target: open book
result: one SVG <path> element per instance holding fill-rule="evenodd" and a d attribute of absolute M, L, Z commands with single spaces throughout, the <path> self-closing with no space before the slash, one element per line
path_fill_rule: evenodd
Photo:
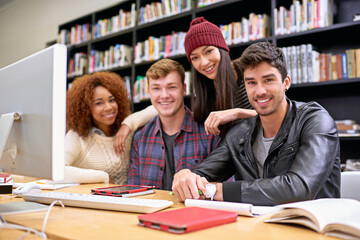
<path fill-rule="evenodd" d="M 266 222 L 277 223 L 287 223 L 303 225 L 325 235 L 347 239 L 360 239 L 360 202 L 352 199 L 316 199 L 318 200 L 313 200 L 293 203 L 278 205 L 283 210 L 272 214 Z"/>

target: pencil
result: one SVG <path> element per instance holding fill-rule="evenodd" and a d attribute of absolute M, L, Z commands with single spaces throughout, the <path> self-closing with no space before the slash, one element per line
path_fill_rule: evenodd
<path fill-rule="evenodd" d="M 201 194 L 203 194 L 201 190 L 200 189 L 198 190 L 199 194 L 203 195 Z M 173 192 L 168 193 L 171 195 L 175 195 L 175 193 Z"/>

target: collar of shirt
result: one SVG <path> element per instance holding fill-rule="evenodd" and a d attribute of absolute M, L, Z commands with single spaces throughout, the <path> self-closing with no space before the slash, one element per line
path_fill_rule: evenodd
<path fill-rule="evenodd" d="M 98 128 L 96 127 L 92 127 L 94 128 L 90 129 L 89 134 L 92 138 L 94 134 L 94 133 L 98 134 L 98 135 L 106 137 L 104 136 L 106 136 L 104 132 Z"/>
<path fill-rule="evenodd" d="M 184 119 L 179 132 L 182 131 L 188 132 L 192 132 L 193 130 L 193 115 L 191 111 L 185 106 L 185 114 Z M 158 134 L 158 132 L 162 132 L 161 125 L 160 117 L 158 116 L 156 116 L 155 123 L 154 131 L 154 135 Z"/>

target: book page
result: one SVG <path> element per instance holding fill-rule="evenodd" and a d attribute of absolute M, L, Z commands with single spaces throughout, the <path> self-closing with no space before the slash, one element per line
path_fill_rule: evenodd
<path fill-rule="evenodd" d="M 352 220 L 347 220 L 340 223 L 334 223 L 330 224 L 325 227 L 324 231 L 326 235 L 348 239 L 359 239 L 360 237 L 360 216 L 353 216 Z"/>
<path fill-rule="evenodd" d="M 295 209 L 302 209 L 304 216 L 311 218 L 311 214 L 317 219 L 313 219 L 315 223 L 317 220 L 318 229 L 321 232 L 327 224 L 336 223 L 341 223 L 347 221 L 353 221 L 356 217 L 359 218 L 360 214 L 360 202 L 350 199 L 316 199 L 318 200 L 313 200 L 293 203 L 280 205 L 278 206 L 284 208 L 283 213 L 283 217 L 287 217 L 287 211 L 291 215 L 288 217 L 294 217 L 293 213 Z M 296 214 L 302 214 L 301 211 L 296 211 Z M 297 221 L 294 219 L 295 223 Z"/>
<path fill-rule="evenodd" d="M 300 209 L 286 209 L 288 210 L 281 211 L 278 213 L 272 215 L 271 219 L 265 221 L 265 222 L 284 223 L 293 224 L 297 224 L 302 225 L 314 230 L 314 231 L 321 232 L 319 228 L 318 227 L 317 222 L 312 220 L 313 215 L 312 218 L 308 217 L 301 216 Z M 293 212 L 297 210 L 298 210 L 298 214 L 297 214 Z M 303 211 L 302 214 L 304 213 Z"/>

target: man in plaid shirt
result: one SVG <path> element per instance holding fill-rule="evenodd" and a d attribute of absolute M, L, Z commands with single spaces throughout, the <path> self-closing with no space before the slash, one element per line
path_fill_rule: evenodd
<path fill-rule="evenodd" d="M 130 154 L 130 166 L 128 183 L 138 185 L 154 185 L 157 189 L 171 190 L 172 187 L 173 175 L 181 169 L 192 169 L 206 157 L 211 151 L 215 149 L 220 140 L 219 136 L 207 135 L 203 124 L 197 123 L 193 118 L 192 113 L 184 104 L 184 97 L 186 93 L 184 81 L 185 75 L 183 66 L 178 62 L 168 59 L 162 59 L 153 64 L 148 70 L 146 74 L 151 102 L 159 114 L 141 129 L 135 133 L 132 142 L 132 148 Z"/>

